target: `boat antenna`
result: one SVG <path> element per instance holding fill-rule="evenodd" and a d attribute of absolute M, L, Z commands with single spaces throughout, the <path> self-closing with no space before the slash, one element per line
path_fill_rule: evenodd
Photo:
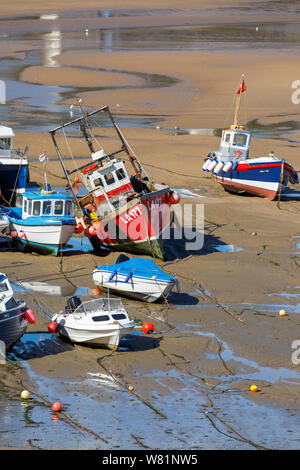
<path fill-rule="evenodd" d="M 240 85 L 240 86 L 237 92 L 237 96 L 235 112 L 234 120 L 233 129 L 237 129 L 238 125 L 238 116 L 241 98 L 241 94 L 246 90 L 245 81 L 245 77 L 243 73 L 242 75 Z"/>
<path fill-rule="evenodd" d="M 91 136 L 89 130 L 90 125 L 88 119 L 88 113 L 84 111 L 81 104 L 82 100 L 81 98 L 76 97 L 76 99 L 82 113 L 82 119 L 80 122 L 80 130 L 82 133 L 86 141 L 91 153 L 95 153 L 95 151 L 92 143 Z M 83 119 L 85 120 L 85 124 L 83 123 Z"/>
<path fill-rule="evenodd" d="M 39 161 L 44 163 L 44 185 L 45 183 L 44 189 L 47 190 L 48 190 L 47 175 L 46 164 L 47 166 L 47 158 L 46 156 L 47 152 L 45 151 L 44 153 L 39 156 Z"/>
<path fill-rule="evenodd" d="M 83 121 L 80 121 L 80 130 L 82 133 L 86 141 L 91 153 L 95 153 L 95 152 L 90 136 L 88 129 L 87 120 L 86 118 L 86 125 Z"/>

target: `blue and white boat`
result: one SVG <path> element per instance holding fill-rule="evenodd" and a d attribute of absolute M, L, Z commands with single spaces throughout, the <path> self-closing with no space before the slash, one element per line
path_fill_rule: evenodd
<path fill-rule="evenodd" d="M 286 188 L 289 183 L 294 184 L 299 182 L 298 174 L 291 165 L 284 160 L 276 157 L 272 152 L 267 156 L 253 158 L 249 158 L 249 154 L 251 138 L 250 132 L 246 131 L 244 126 L 239 126 L 237 120 L 241 94 L 246 89 L 244 79 L 242 76 L 242 81 L 238 93 L 235 115 L 234 124 L 228 129 L 223 130 L 220 147 L 219 151 L 210 153 L 204 163 L 202 169 L 204 171 L 211 172 L 213 178 L 223 186 L 225 190 L 236 193 L 247 193 L 273 200 Z"/>
<path fill-rule="evenodd" d="M 103 265 L 93 271 L 93 278 L 94 282 L 100 289 L 104 288 L 121 295 L 148 302 L 154 302 L 160 299 L 166 299 L 175 285 L 179 291 L 179 286 L 176 276 L 171 276 L 156 265 L 153 260 L 144 258 L 129 258 L 121 254 L 113 265 Z"/>
<path fill-rule="evenodd" d="M 29 249 L 47 254 L 53 254 L 57 255 L 74 233 L 76 222 L 74 215 L 73 197 L 53 190 L 45 190 L 38 188 L 39 189 L 24 192 L 22 196 L 22 207 L 5 208 L 10 224 L 10 234 L 17 242 L 18 246 L 24 250 Z"/>
<path fill-rule="evenodd" d="M 12 128 L 0 125 L 0 197 L 5 204 L 15 204 L 16 200 L 21 193 L 25 191 L 25 188 L 29 180 L 29 167 L 26 154 L 27 154 L 28 147 L 23 151 L 13 149 L 13 140 L 14 134 Z"/>

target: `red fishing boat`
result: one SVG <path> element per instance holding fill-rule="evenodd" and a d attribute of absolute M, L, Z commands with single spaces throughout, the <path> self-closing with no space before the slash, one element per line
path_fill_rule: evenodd
<path fill-rule="evenodd" d="M 178 203 L 180 199 L 178 193 L 171 190 L 169 186 L 163 183 L 157 183 L 151 179 L 129 145 L 113 117 L 107 105 L 89 113 L 82 113 L 80 117 L 49 131 L 58 156 L 73 194 L 76 208 L 77 232 L 84 230 L 95 248 L 103 246 L 113 250 L 142 254 L 147 254 L 160 259 L 165 259 L 164 244 L 169 235 L 169 228 L 173 218 L 172 205 Z M 75 169 L 70 171 L 66 167 L 57 143 L 56 133 L 61 130 L 62 138 L 67 139 L 66 128 L 77 128 L 88 145 L 90 154 L 88 162 L 78 168 L 71 146 L 67 144 Z M 75 191 L 71 176 L 75 171 L 78 175 L 75 181 L 81 180 L 88 193 L 79 198 Z M 125 163 L 130 163 L 134 174 L 130 174 Z M 106 140 L 104 147 L 101 143 Z M 100 123 L 97 116 L 101 116 Z"/>

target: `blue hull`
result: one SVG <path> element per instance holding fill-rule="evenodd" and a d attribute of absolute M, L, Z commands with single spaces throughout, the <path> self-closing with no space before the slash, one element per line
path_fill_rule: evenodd
<path fill-rule="evenodd" d="M 235 165 L 230 171 L 224 172 L 222 171 L 218 174 L 213 174 L 214 179 L 224 186 L 224 188 L 232 192 L 241 193 L 245 192 L 266 198 L 272 200 L 277 197 L 281 185 L 281 190 L 285 189 L 291 176 L 296 174 L 290 165 L 284 163 L 284 170 L 282 175 L 282 161 L 256 161 L 246 160 Z"/>

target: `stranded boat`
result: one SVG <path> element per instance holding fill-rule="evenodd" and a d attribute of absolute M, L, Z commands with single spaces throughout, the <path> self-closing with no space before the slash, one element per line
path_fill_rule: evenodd
<path fill-rule="evenodd" d="M 130 259 L 121 254 L 114 265 L 103 265 L 93 271 L 93 279 L 95 283 L 100 289 L 103 287 L 118 294 L 137 299 L 149 302 L 154 302 L 160 299 L 166 299 L 176 283 L 178 291 L 179 285 L 176 276 L 172 277 L 156 265 L 153 260 L 142 258 L 134 258 Z"/>
<path fill-rule="evenodd" d="M 53 254 L 57 255 L 74 233 L 76 222 L 74 215 L 73 201 L 73 197 L 53 190 L 45 190 L 38 188 L 39 189 L 24 192 L 22 196 L 22 206 L 10 208 L 7 215 L 10 222 L 10 235 L 15 239 L 22 250 L 29 249 L 37 251 L 46 254 Z"/>
<path fill-rule="evenodd" d="M 127 313 L 120 299 L 103 298 L 82 302 L 78 296 L 74 296 L 68 299 L 64 312 L 54 315 L 51 322 L 48 326 L 48 330 L 52 333 L 57 333 L 73 342 L 86 344 L 111 349 L 116 349 L 121 339 L 128 335 L 135 328 L 135 322 L 129 318 Z"/>
<path fill-rule="evenodd" d="M 85 229 L 85 234 L 89 237 L 94 247 L 103 246 L 113 250 L 149 255 L 161 259 L 165 259 L 164 242 L 168 235 L 168 230 L 173 218 L 172 205 L 178 203 L 180 199 L 179 195 L 170 189 L 165 183 L 155 183 L 145 171 L 130 147 L 110 112 L 109 107 L 105 106 L 92 112 L 83 114 L 78 118 L 49 131 L 70 187 L 72 190 L 71 174 L 76 172 L 86 189 L 88 194 L 80 198 L 73 192 L 77 213 L 78 231 Z M 90 155 L 90 161 L 79 167 L 74 156 L 75 151 L 71 149 L 72 142 L 79 144 L 74 138 L 68 142 L 65 132 L 65 128 L 73 129 L 78 127 L 89 149 Z M 59 136 L 66 140 L 75 168 L 71 171 L 67 170 L 63 161 L 56 138 L 57 131 L 61 131 Z M 133 174 L 128 173 L 124 159 L 132 165 Z M 105 150 L 100 142 L 99 135 L 105 143 Z"/>
<path fill-rule="evenodd" d="M 298 174 L 289 163 L 282 159 L 276 158 L 272 152 L 269 156 L 254 158 L 249 158 L 249 153 L 251 137 L 250 132 L 246 131 L 244 126 L 238 126 L 238 113 L 240 104 L 241 94 L 246 90 L 244 75 L 237 93 L 237 98 L 234 123 L 230 128 L 223 130 L 222 134 L 220 147 L 219 151 L 210 153 L 204 163 L 202 170 L 207 171 L 212 173 L 214 179 L 223 186 L 225 190 L 236 193 L 247 193 L 273 200 L 286 188 L 289 182 L 294 184 L 299 182 Z"/>
<path fill-rule="evenodd" d="M 36 320 L 32 311 L 26 307 L 25 301 L 19 301 L 14 298 L 14 293 L 10 283 L 5 274 L 0 273 L 0 341 L 4 342 L 7 350 L 19 339 L 20 339 L 25 332 L 29 323 L 33 324 Z"/>
<path fill-rule="evenodd" d="M 27 157 L 28 146 L 24 151 L 13 149 L 13 140 L 14 134 L 12 128 L 0 125 L 0 197 L 5 204 L 10 205 L 14 205 L 19 194 L 23 193 L 29 180 L 29 169 Z"/>

